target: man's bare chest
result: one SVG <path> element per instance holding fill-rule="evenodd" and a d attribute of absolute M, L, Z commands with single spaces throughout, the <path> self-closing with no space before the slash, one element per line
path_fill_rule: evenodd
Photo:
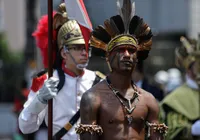
<path fill-rule="evenodd" d="M 124 103 L 124 105 L 120 102 L 118 98 L 113 94 L 107 94 L 107 97 L 102 98 L 100 111 L 101 117 L 99 118 L 103 118 L 103 122 L 113 124 L 122 124 L 126 123 L 130 125 L 135 124 L 144 124 L 145 121 L 148 113 L 148 109 L 145 102 L 142 97 L 138 97 L 139 100 L 136 103 L 135 101 L 131 103 L 131 105 L 130 109 L 133 108 L 133 110 L 130 114 L 129 110 L 126 109 L 125 104 L 128 108 L 129 104 L 129 103 L 125 101 L 123 101 Z M 130 119 L 132 120 L 128 120 L 128 118 Z"/>

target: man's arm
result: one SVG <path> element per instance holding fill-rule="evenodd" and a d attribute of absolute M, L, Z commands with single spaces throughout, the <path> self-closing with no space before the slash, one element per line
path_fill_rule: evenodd
<path fill-rule="evenodd" d="M 30 92 L 28 98 L 27 102 L 24 104 L 24 108 L 20 114 L 19 119 L 18 117 L 19 123 L 19 127 L 21 131 L 25 134 L 31 133 L 37 131 L 39 128 L 45 117 L 47 110 L 47 102 L 50 98 L 51 99 L 57 95 L 57 90 L 58 80 L 56 77 L 52 77 L 47 80 L 46 81 L 47 77 L 46 74 L 42 75 L 43 76 L 33 78 L 33 80 Z"/>
<path fill-rule="evenodd" d="M 46 109 L 45 109 L 47 105 L 40 103 L 40 101 L 38 101 L 36 96 L 37 96 L 35 92 L 31 91 L 30 92 L 28 98 L 28 99 L 24 105 L 24 108 L 20 114 L 18 119 L 19 125 L 19 127 L 22 132 L 22 133 L 27 134 L 32 133 L 38 130 L 40 126 L 44 119 L 46 111 Z"/>
<path fill-rule="evenodd" d="M 79 126 L 79 130 L 80 130 L 84 130 L 81 133 L 79 132 L 81 140 L 98 140 L 99 134 L 101 134 L 97 131 L 95 130 L 99 130 L 99 132 L 101 128 L 97 123 L 97 118 L 98 110 L 100 106 L 100 100 L 97 94 L 93 93 L 89 91 L 82 96 L 80 107 L 81 125 Z M 86 131 L 85 130 L 86 129 L 90 130 L 90 132 Z"/>
<path fill-rule="evenodd" d="M 159 121 L 159 107 L 158 103 L 155 98 L 154 98 L 152 94 L 148 94 L 147 96 L 148 102 L 147 101 L 148 111 L 147 123 L 149 130 L 148 134 L 149 133 L 150 134 L 149 137 L 150 140 L 164 140 L 165 132 L 166 128 L 167 128 L 164 124 L 160 124 Z"/>

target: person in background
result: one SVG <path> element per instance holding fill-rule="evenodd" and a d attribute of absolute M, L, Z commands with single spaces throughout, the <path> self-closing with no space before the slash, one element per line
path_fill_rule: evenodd
<path fill-rule="evenodd" d="M 186 81 L 181 86 L 177 88 L 166 96 L 161 103 L 161 110 L 163 111 L 161 117 L 166 124 L 168 125 L 169 129 L 166 140 L 196 140 L 200 139 L 200 112 L 199 108 L 200 102 L 199 98 L 200 96 L 200 91 L 199 87 L 197 83 L 200 82 L 197 78 L 198 75 L 199 77 L 199 61 L 193 54 L 197 51 L 197 47 L 199 47 L 196 42 L 192 42 L 187 40 L 185 37 L 181 37 L 182 46 L 176 49 L 176 64 L 180 67 L 185 69 L 185 73 Z"/>
<path fill-rule="evenodd" d="M 26 80 L 24 79 L 23 78 L 20 84 L 20 93 L 17 93 L 14 98 L 14 106 L 13 110 L 17 117 L 18 117 L 23 108 L 23 104 L 24 104 L 28 97 L 28 95 L 30 91 L 28 87 L 28 84 Z M 15 135 L 14 138 L 14 139 L 17 138 L 15 139 L 20 138 L 26 140 L 35 140 L 35 133 L 27 134 L 22 134 L 20 130 L 19 129 L 18 127 L 18 131 L 17 134 L 19 135 Z"/>
<path fill-rule="evenodd" d="M 145 76 L 144 71 L 144 67 L 143 69 L 144 64 L 143 64 L 144 62 L 143 61 L 139 61 L 137 64 L 135 69 L 132 74 L 132 78 L 136 85 L 141 88 L 147 91 L 152 94 L 153 94 L 154 97 L 159 101 L 161 101 L 163 99 L 164 95 L 163 91 L 154 85 L 150 84 Z"/>
<path fill-rule="evenodd" d="M 166 88 L 169 78 L 168 72 L 164 70 L 162 70 L 158 71 L 154 76 L 154 79 L 155 83 L 157 86 L 158 88 L 159 86 L 160 90 L 161 88 L 164 93 L 164 95 L 165 97 L 167 93 Z"/>
<path fill-rule="evenodd" d="M 168 79 L 169 79 L 166 85 L 166 92 L 167 94 L 171 92 L 177 88 L 178 87 L 182 85 L 183 84 L 182 75 L 180 71 L 181 70 L 179 70 L 176 68 L 171 68 L 167 70 L 168 74 Z"/>

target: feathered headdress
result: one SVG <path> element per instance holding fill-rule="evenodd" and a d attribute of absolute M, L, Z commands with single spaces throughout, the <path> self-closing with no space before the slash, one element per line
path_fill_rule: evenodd
<path fill-rule="evenodd" d="M 150 28 L 143 20 L 143 19 L 135 15 L 135 2 L 131 3 L 131 0 L 123 0 L 123 4 L 121 4 L 120 0 L 117 1 L 117 6 L 119 11 L 119 15 L 113 16 L 111 18 L 104 21 L 104 26 L 100 25 L 92 31 L 91 42 L 92 46 L 99 48 L 107 52 L 108 55 L 115 47 L 122 45 L 131 45 L 137 48 L 138 54 L 138 59 L 142 59 L 142 60 L 146 59 L 151 48 L 152 42 L 152 36 L 153 36 Z"/>
<path fill-rule="evenodd" d="M 185 67 L 183 68 L 188 69 L 191 65 L 192 64 L 196 61 L 196 59 L 194 55 L 194 52 L 198 51 L 197 50 L 197 41 L 195 40 L 189 40 L 182 36 L 181 35 L 180 40 L 182 44 L 181 47 L 176 48 L 175 52 L 176 60 L 176 65 L 179 67 Z"/>
<path fill-rule="evenodd" d="M 32 35 L 35 39 L 36 41 L 36 45 L 40 50 L 42 57 L 44 68 L 47 68 L 48 66 L 48 15 L 43 15 L 45 16 L 42 16 L 38 23 L 37 28 L 33 33 Z M 54 29 L 53 34 L 53 40 L 56 40 L 56 32 Z M 55 49 L 56 49 L 54 45 L 53 52 L 54 50 L 53 60 L 55 60 Z M 57 13 L 54 11 L 52 16 L 53 16 Z"/>

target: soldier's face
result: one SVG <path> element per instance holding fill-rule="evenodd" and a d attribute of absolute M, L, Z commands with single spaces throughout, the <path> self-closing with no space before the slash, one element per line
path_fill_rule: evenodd
<path fill-rule="evenodd" d="M 86 51 L 86 48 L 84 44 L 79 45 L 81 44 L 77 45 L 71 45 L 67 48 L 70 48 L 68 49 L 70 53 L 75 60 L 77 64 L 84 64 L 88 62 L 88 51 Z M 69 62 L 74 61 L 70 59 L 72 59 L 69 55 L 68 57 L 68 61 L 71 61 Z"/>
<path fill-rule="evenodd" d="M 77 45 L 70 45 L 66 47 L 66 51 L 64 47 L 61 51 L 61 54 L 65 63 L 68 67 L 69 68 L 77 68 L 77 65 L 86 65 L 88 62 L 88 52 L 87 52 L 84 44 L 81 44 Z"/>

